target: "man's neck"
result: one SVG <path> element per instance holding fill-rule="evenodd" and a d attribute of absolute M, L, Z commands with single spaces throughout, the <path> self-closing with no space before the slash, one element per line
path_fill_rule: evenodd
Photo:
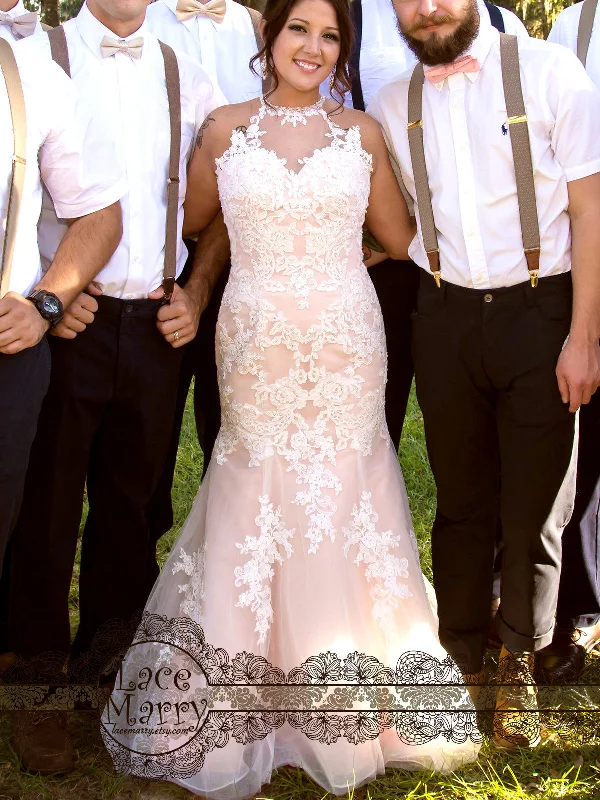
<path fill-rule="evenodd" d="M 95 0 L 87 0 L 87 7 L 91 14 L 103 25 L 120 38 L 126 38 L 130 36 L 140 29 L 145 19 L 145 9 L 143 14 L 131 20 L 121 20 L 109 14 L 96 3 Z"/>
<path fill-rule="evenodd" d="M 18 0 L 15 3 L 15 0 L 0 0 L 0 11 L 5 12 L 5 13 L 10 11 L 16 7 Z"/>

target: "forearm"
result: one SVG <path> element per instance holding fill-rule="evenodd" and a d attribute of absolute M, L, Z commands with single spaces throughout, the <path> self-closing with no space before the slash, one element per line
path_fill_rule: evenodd
<path fill-rule="evenodd" d="M 66 309 L 77 298 L 80 293 L 105 265 L 114 253 L 120 241 L 122 233 L 122 219 L 120 203 L 118 202 L 110 206 L 70 222 L 69 227 L 58 248 L 54 260 L 36 288 L 52 292 L 58 296 Z"/>
<path fill-rule="evenodd" d="M 571 222 L 572 232 L 573 313 L 569 338 L 573 341 L 584 343 L 597 343 L 600 338 L 600 229 L 595 207 L 572 216 Z"/>
<path fill-rule="evenodd" d="M 226 226 L 221 212 L 219 212 L 213 221 L 203 230 L 198 239 L 192 271 L 186 287 L 187 292 L 200 298 L 201 304 L 201 312 L 206 307 L 218 278 L 228 260 L 230 252 L 230 244 Z"/>

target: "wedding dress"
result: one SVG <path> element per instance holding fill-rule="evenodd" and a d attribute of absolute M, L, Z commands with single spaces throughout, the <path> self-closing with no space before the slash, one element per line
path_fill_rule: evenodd
<path fill-rule="evenodd" d="M 223 422 L 208 470 L 191 512 L 151 594 L 135 645 L 126 656 L 119 686 L 128 687 L 132 704 L 159 700 L 159 689 L 136 679 L 165 668 L 160 680 L 172 705 L 178 698 L 171 659 L 185 650 L 196 653 L 188 690 L 201 700 L 209 682 L 222 684 L 212 702 L 228 700 L 232 712 L 210 716 L 195 744 L 155 727 L 152 742 L 139 727 L 116 727 L 113 719 L 125 696 L 114 689 L 111 724 L 103 717 L 103 734 L 118 769 L 140 775 L 171 780 L 203 796 L 220 800 L 248 797 L 257 792 L 279 765 L 299 765 L 326 790 L 339 795 L 377 776 L 387 765 L 448 770 L 477 757 L 478 739 L 471 705 L 458 673 L 437 640 L 437 623 L 422 575 L 401 472 L 385 421 L 386 345 L 379 303 L 362 259 L 362 228 L 369 198 L 372 157 L 362 148 L 359 127 L 342 130 L 320 102 L 304 109 L 274 107 L 263 101 L 248 127 L 233 131 L 230 146 L 216 164 L 220 199 L 232 246 L 232 269 L 219 314 L 216 345 Z M 441 702 L 427 682 L 455 683 L 449 702 L 465 708 L 465 712 L 420 716 L 363 715 L 299 712 L 243 713 L 249 702 L 226 687 L 255 682 L 276 685 L 284 683 L 419 684 L 421 709 Z"/>

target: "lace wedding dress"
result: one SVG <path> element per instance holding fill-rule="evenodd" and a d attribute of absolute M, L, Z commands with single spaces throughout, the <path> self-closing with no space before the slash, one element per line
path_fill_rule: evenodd
<path fill-rule="evenodd" d="M 219 314 L 216 345 L 223 421 L 212 459 L 188 519 L 153 590 L 136 641 L 125 660 L 119 687 L 128 687 L 132 704 L 150 700 L 156 710 L 160 690 L 138 679 L 163 668 L 160 683 L 171 687 L 165 698 L 173 705 L 183 697 L 172 684 L 175 654 L 193 653 L 187 692 L 207 702 L 208 715 L 198 736 L 190 742 L 173 729 L 155 728 L 152 741 L 139 727 L 115 727 L 114 716 L 126 695 L 114 689 L 111 725 L 103 724 L 103 735 L 119 770 L 173 781 L 203 796 L 225 800 L 256 794 L 279 765 L 299 765 L 326 790 L 339 795 L 377 776 L 387 765 L 448 770 L 477 757 L 478 738 L 468 694 L 436 636 L 437 623 L 421 571 L 402 477 L 385 422 L 386 345 L 379 303 L 362 259 L 362 229 L 369 197 L 372 157 L 362 148 L 359 128 L 340 129 L 323 109 L 323 100 L 305 110 L 273 107 L 264 102 L 247 127 L 232 132 L 231 145 L 216 164 L 220 198 L 232 245 L 232 269 Z M 262 713 L 231 687 L 251 685 L 350 684 L 355 688 L 380 684 L 419 684 L 418 708 L 434 707 L 434 714 L 355 713 L 342 702 L 343 714 L 315 710 L 321 697 L 316 688 L 303 713 L 297 705 Z M 426 683 L 455 683 L 441 712 L 439 692 Z M 229 711 L 213 712 L 226 699 Z"/>

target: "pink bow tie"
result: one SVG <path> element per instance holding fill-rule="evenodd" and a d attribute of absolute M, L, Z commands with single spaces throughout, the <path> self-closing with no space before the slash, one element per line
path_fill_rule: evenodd
<path fill-rule="evenodd" d="M 466 73 L 471 73 L 480 71 L 480 64 L 476 58 L 467 55 L 449 64 L 436 66 L 429 69 L 424 70 L 425 77 L 432 83 L 440 83 L 450 75 L 461 72 Z"/>

